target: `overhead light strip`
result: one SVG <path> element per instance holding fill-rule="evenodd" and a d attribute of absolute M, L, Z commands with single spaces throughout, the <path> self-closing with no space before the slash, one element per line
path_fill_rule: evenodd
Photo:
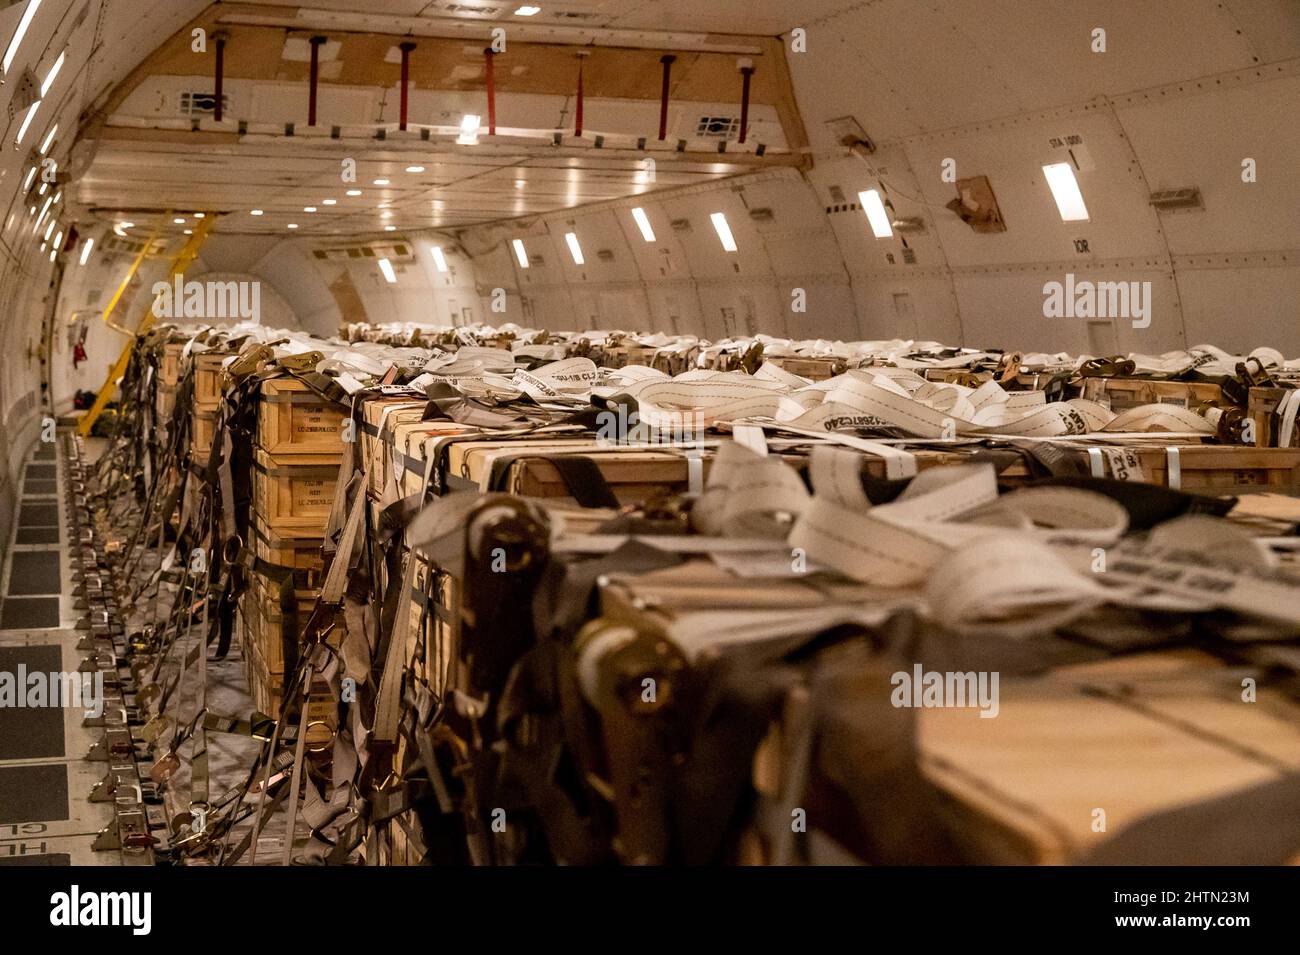
<path fill-rule="evenodd" d="M 10 72 L 13 61 L 34 17 L 41 6 L 42 0 L 30 0 L 20 21 L 16 31 L 3 58 L 3 70 L 6 77 Z"/>

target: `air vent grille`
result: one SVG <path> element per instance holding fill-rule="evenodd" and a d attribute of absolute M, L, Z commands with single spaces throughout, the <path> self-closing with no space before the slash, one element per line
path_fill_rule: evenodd
<path fill-rule="evenodd" d="M 739 128 L 739 118 L 735 117 L 713 116 L 701 116 L 698 121 L 696 129 L 696 138 L 724 140 L 732 140 L 738 138 Z"/>
<path fill-rule="evenodd" d="M 402 241 L 395 243 L 373 243 L 365 245 L 318 248 L 313 251 L 313 255 L 317 260 L 334 261 L 352 261 L 375 260 L 385 257 L 395 264 L 412 261 L 413 255 L 410 246 Z"/>
<path fill-rule="evenodd" d="M 182 115 L 191 116 L 211 115 L 215 112 L 216 98 L 213 92 L 184 91 L 180 93 L 179 110 Z M 223 93 L 222 98 L 223 111 L 229 108 L 229 96 Z"/>

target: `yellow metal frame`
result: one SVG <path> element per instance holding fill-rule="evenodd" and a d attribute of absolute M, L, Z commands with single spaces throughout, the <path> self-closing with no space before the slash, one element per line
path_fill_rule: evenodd
<path fill-rule="evenodd" d="M 145 244 L 104 313 L 104 321 L 111 327 L 131 337 L 109 373 L 92 406 L 82 417 L 78 425 L 78 432 L 87 437 L 110 400 L 127 368 L 136 340 L 154 324 L 153 303 L 146 309 L 134 331 L 109 320 L 131 280 L 138 270 L 155 238 L 156 233 Z M 210 215 L 197 222 L 192 235 L 172 260 L 167 277 L 168 282 L 175 280 L 196 258 L 215 222 L 215 217 Z"/>

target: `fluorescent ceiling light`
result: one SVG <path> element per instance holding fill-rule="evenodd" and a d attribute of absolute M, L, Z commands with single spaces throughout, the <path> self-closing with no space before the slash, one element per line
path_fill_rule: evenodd
<path fill-rule="evenodd" d="M 19 131 L 15 140 L 15 146 L 21 145 L 26 133 L 40 108 L 42 101 L 38 101 L 29 108 L 20 127 Z"/>
<path fill-rule="evenodd" d="M 37 173 L 37 166 L 32 166 L 24 181 L 23 190 L 25 192 L 30 189 L 30 187 Z"/>
<path fill-rule="evenodd" d="M 1089 214 L 1070 163 L 1057 163 L 1043 166 L 1042 168 L 1063 221 L 1085 221 L 1089 219 Z"/>
<path fill-rule="evenodd" d="M 448 266 L 442 249 L 438 246 L 433 246 L 431 250 L 431 254 L 438 271 L 444 273 L 448 272 Z"/>
<path fill-rule="evenodd" d="M 47 152 L 51 145 L 58 130 L 57 124 L 49 130 L 39 150 L 39 151 L 42 156 Z"/>
<path fill-rule="evenodd" d="M 84 267 L 87 263 L 94 245 L 95 240 L 92 238 L 88 238 L 85 243 L 80 258 L 80 265 Z"/>
<path fill-rule="evenodd" d="M 43 182 L 38 190 L 38 196 L 44 196 L 48 190 L 48 183 Z"/>
<path fill-rule="evenodd" d="M 632 209 L 631 213 L 645 241 L 651 243 L 656 242 L 656 237 L 644 208 L 638 207 Z"/>
<path fill-rule="evenodd" d="M 186 229 L 182 231 L 184 235 L 193 235 L 193 230 L 191 229 Z"/>
<path fill-rule="evenodd" d="M 385 232 L 391 232 L 396 231 L 397 226 L 389 225 L 385 227 Z"/>
<path fill-rule="evenodd" d="M 187 222 L 185 218 L 178 217 L 173 220 L 174 224 L 179 224 L 183 225 Z"/>
<path fill-rule="evenodd" d="M 46 96 L 56 79 L 64 63 L 66 56 L 66 50 L 58 58 L 55 63 L 51 68 L 42 84 L 40 91 L 41 99 Z"/>
<path fill-rule="evenodd" d="M 873 235 L 877 238 L 886 238 L 891 237 L 893 233 L 889 215 L 885 208 L 879 192 L 873 189 L 864 191 L 859 193 L 859 199 L 862 207 L 868 219 Z"/>
<path fill-rule="evenodd" d="M 394 269 L 390 261 L 386 258 L 380 258 L 377 264 L 385 279 L 390 284 L 396 284 L 397 278 Z"/>
<path fill-rule="evenodd" d="M 49 260 L 52 264 L 56 260 L 58 249 L 53 247 L 50 252 Z"/>
<path fill-rule="evenodd" d="M 64 233 L 61 231 L 56 234 L 53 242 L 52 247 L 56 249 L 60 249 Z"/>
<path fill-rule="evenodd" d="M 250 215 L 255 216 L 262 216 L 264 213 L 264 211 L 260 209 L 254 209 L 250 211 Z"/>
<path fill-rule="evenodd" d="M 565 234 L 565 240 L 567 244 L 571 255 L 575 264 L 581 266 L 585 264 L 585 260 L 576 233 L 570 232 Z"/>
<path fill-rule="evenodd" d="M 718 212 L 711 214 L 710 218 L 724 250 L 728 252 L 737 252 L 737 245 L 724 213 Z"/>
<path fill-rule="evenodd" d="M 390 184 L 390 180 L 382 178 L 373 180 L 373 184 L 377 186 L 385 186 Z"/>
<path fill-rule="evenodd" d="M 298 224 L 294 223 L 287 224 L 287 228 L 291 230 L 295 230 L 298 228 Z"/>
<path fill-rule="evenodd" d="M 514 15 L 522 17 L 531 17 L 541 12 L 541 7 L 534 5 L 523 5 L 514 10 Z"/>
<path fill-rule="evenodd" d="M 54 196 L 54 201 L 57 205 L 61 200 L 61 190 L 56 192 Z"/>
<path fill-rule="evenodd" d="M 529 268 L 529 259 L 522 239 L 513 239 L 512 246 L 518 263 L 521 268 L 525 269 Z"/>
<path fill-rule="evenodd" d="M 35 15 L 41 4 L 42 0 L 29 0 L 28 5 L 11 40 L 3 59 L 3 69 L 5 76 L 9 74 L 14 59 Z"/>
<path fill-rule="evenodd" d="M 306 206 L 303 211 L 307 213 L 314 213 L 317 211 L 317 207 L 313 206 Z"/>
<path fill-rule="evenodd" d="M 57 219 L 52 218 L 47 227 L 42 239 L 48 242 L 51 234 L 57 224 Z"/>
<path fill-rule="evenodd" d="M 332 199 L 326 199 L 322 201 L 322 204 L 328 206 L 332 206 L 337 204 L 337 200 L 330 198 Z"/>
<path fill-rule="evenodd" d="M 362 190 L 358 189 L 353 189 L 347 191 L 346 195 L 350 197 L 357 197 L 363 195 Z"/>
<path fill-rule="evenodd" d="M 206 214 L 201 212 L 197 212 L 193 214 L 194 218 L 198 219 L 202 219 L 206 217 Z"/>
<path fill-rule="evenodd" d="M 416 165 L 406 167 L 405 172 L 415 174 L 426 172 L 425 166 Z"/>

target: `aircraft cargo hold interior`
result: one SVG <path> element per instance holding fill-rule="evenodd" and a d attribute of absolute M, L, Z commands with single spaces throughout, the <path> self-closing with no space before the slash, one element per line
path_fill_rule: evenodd
<path fill-rule="evenodd" d="M 944 867 L 973 892 L 983 873 L 1168 866 L 1283 867 L 1300 861 L 1300 4 L 1286 0 L 799 0 L 459 0 L 21 0 L 0 4 L 2 131 L 0 205 L 0 871 L 92 867 L 104 889 L 171 869 L 435 869 L 520 868 Z M 1083 908 L 1094 921 L 1152 912 L 1117 875 Z M 64 893 L 35 914 L 52 926 L 105 924 L 57 874 Z M 1183 909 L 1159 916 L 1247 926 L 1228 899 Z"/>

